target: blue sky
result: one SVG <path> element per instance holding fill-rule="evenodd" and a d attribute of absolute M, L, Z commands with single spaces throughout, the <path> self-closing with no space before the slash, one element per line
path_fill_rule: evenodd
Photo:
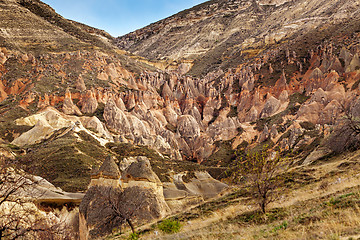
<path fill-rule="evenodd" d="M 91 26 L 105 30 L 115 37 L 120 36 L 172 15 L 178 12 L 206 1 L 204 0 L 41 0 L 48 4 L 64 17 L 73 20 L 81 22 Z"/>

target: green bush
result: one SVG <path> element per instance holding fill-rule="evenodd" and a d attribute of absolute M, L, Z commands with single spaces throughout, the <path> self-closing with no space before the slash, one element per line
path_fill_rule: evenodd
<path fill-rule="evenodd" d="M 133 233 L 131 233 L 127 239 L 128 240 L 138 240 L 139 238 L 139 234 L 135 232 Z"/>
<path fill-rule="evenodd" d="M 289 222 L 285 221 L 283 222 L 279 225 L 274 227 L 271 231 L 272 232 L 277 232 L 278 230 L 285 229 L 288 227 L 288 223 Z"/>
<path fill-rule="evenodd" d="M 176 233 L 180 231 L 181 227 L 181 225 L 179 221 L 168 219 L 167 219 L 163 221 L 158 225 L 158 228 L 162 231 L 166 233 Z"/>

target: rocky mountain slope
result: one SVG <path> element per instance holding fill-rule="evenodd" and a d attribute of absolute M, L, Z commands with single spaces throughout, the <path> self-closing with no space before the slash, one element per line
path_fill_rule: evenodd
<path fill-rule="evenodd" d="M 246 0 L 233 0 L 229 1 L 213 0 L 199 5 L 121 37 L 116 40 L 119 47 L 146 58 L 154 60 L 164 60 L 181 62 L 189 59 L 194 65 L 189 73 L 197 76 L 206 75 L 209 71 L 219 68 L 235 67 L 241 62 L 258 55 L 265 50 L 274 49 L 285 43 L 300 37 L 305 33 L 318 27 L 320 28 L 341 22 L 348 19 L 359 18 L 359 1 L 334 0 L 312 1 L 301 0 L 291 1 L 283 0 L 279 1 L 259 0 L 250 1 Z"/>
<path fill-rule="evenodd" d="M 1 2 L 1 40 L 2 46 L 26 51 L 34 51 L 38 53 L 46 51 L 55 51 L 59 52 L 65 50 L 77 50 L 80 48 L 111 48 L 111 43 L 113 39 L 110 35 L 102 31 L 93 29 L 65 19 L 59 15 L 49 6 L 39 1 L 27 1 L 5 0 Z"/>
<path fill-rule="evenodd" d="M 360 102 L 360 36 L 359 1 L 249 1 L 209 1 L 116 40 L 118 45 L 141 57 L 122 51 L 114 45 L 112 37 L 100 30 L 62 18 L 48 6 L 37 0 L 2 0 L 0 4 L 0 111 L 0 163 L 23 169 L 32 174 L 40 176 L 63 190 L 86 192 L 89 186 L 94 188 L 86 195 L 87 203 L 94 202 L 94 208 L 85 203 L 81 208 L 84 235 L 111 233 L 112 227 L 107 231 L 91 233 L 97 223 L 92 216 L 104 208 L 110 211 L 97 197 L 113 188 L 119 189 L 118 197 L 123 198 L 125 193 L 135 196 L 139 186 L 149 189 L 149 193 L 161 207 L 155 209 L 161 217 L 200 203 L 223 192 L 227 185 L 218 181 L 228 181 L 230 166 L 251 149 L 260 149 L 265 145 L 287 156 L 292 167 L 305 169 L 331 156 L 355 150 L 360 146 L 357 132 Z M 105 162 L 109 162 L 116 175 L 108 175 Z"/>

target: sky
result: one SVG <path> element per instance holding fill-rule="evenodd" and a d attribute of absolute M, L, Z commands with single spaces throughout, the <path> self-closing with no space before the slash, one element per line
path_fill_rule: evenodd
<path fill-rule="evenodd" d="M 123 35 L 148 25 L 152 23 L 172 15 L 181 11 L 192 7 L 206 1 L 204 0 L 41 0 L 53 8 L 54 8 L 57 13 L 68 19 L 74 20 L 106 31 L 115 37 Z"/>

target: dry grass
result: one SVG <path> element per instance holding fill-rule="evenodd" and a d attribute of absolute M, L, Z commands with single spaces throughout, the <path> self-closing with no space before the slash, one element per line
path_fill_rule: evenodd
<path fill-rule="evenodd" d="M 326 209 L 320 212 L 314 213 L 320 215 L 322 219 L 314 217 L 308 222 L 300 222 L 304 220 L 296 213 L 290 214 L 285 220 L 277 221 L 268 224 L 244 223 L 231 223 L 221 218 L 207 226 L 203 227 L 206 223 L 205 222 L 200 226 L 198 222 L 193 222 L 189 223 L 182 229 L 181 233 L 169 235 L 156 235 L 154 232 L 143 237 L 140 239 L 200 239 L 198 240 L 206 239 L 210 240 L 215 239 L 280 239 L 286 240 L 293 239 L 341 239 L 357 239 L 360 233 L 360 210 L 357 204 L 355 209 L 351 208 L 347 209 Z"/>
<path fill-rule="evenodd" d="M 305 239 L 319 239 L 334 240 L 341 239 L 360 239 L 360 167 L 356 163 L 360 156 L 360 151 L 323 161 L 312 166 L 300 167 L 292 171 L 311 173 L 315 180 L 292 186 L 282 193 L 282 197 L 270 205 L 269 213 L 265 216 L 261 215 L 255 202 L 243 196 L 230 199 L 227 207 L 220 207 L 215 200 L 211 213 L 202 214 L 197 211 L 198 217 L 187 220 L 178 216 L 182 221 L 183 226 L 180 232 L 175 234 L 163 234 L 154 225 L 141 234 L 141 239 L 205 239 L 209 240 L 214 239 Z"/>

